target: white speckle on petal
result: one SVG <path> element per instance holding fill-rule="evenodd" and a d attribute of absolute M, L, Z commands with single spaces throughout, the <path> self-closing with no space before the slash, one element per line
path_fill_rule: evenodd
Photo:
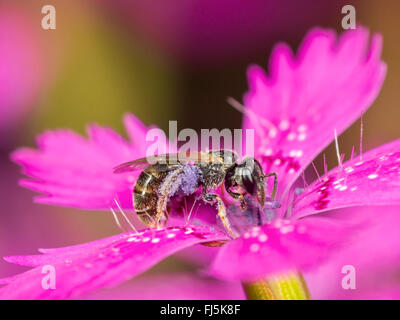
<path fill-rule="evenodd" d="M 153 243 L 158 243 L 160 240 L 160 238 L 155 238 L 150 241 Z"/>
<path fill-rule="evenodd" d="M 363 164 L 363 161 L 362 161 L 355 163 L 355 166 L 359 166 Z"/>
<path fill-rule="evenodd" d="M 274 227 L 277 228 L 281 228 L 282 227 L 282 223 L 281 220 L 276 220 L 274 223 Z"/>
<path fill-rule="evenodd" d="M 345 171 L 348 173 L 352 172 L 355 170 L 351 167 L 347 167 L 346 169 L 345 167 Z"/>
<path fill-rule="evenodd" d="M 306 138 L 306 134 L 305 133 L 301 133 L 300 135 L 299 133 L 298 140 L 300 141 L 304 141 Z"/>
<path fill-rule="evenodd" d="M 291 150 L 289 154 L 289 156 L 294 157 L 301 157 L 303 155 L 303 151 L 301 150 Z"/>
<path fill-rule="evenodd" d="M 168 235 L 167 233 L 167 238 L 172 238 L 176 236 L 177 235 L 173 233 L 169 233 Z"/>
<path fill-rule="evenodd" d="M 289 121 L 285 120 L 282 120 L 279 125 L 279 127 L 282 131 L 283 129 L 283 131 L 288 129 L 290 125 Z"/>
<path fill-rule="evenodd" d="M 371 174 L 367 176 L 369 177 L 367 178 L 371 179 L 374 179 L 378 177 L 378 174 Z"/>
<path fill-rule="evenodd" d="M 305 125 L 301 125 L 298 127 L 298 131 L 301 132 L 303 132 L 307 130 L 307 126 Z"/>
<path fill-rule="evenodd" d="M 142 239 L 143 242 L 147 242 L 151 240 L 150 239 L 149 237 L 146 237 Z"/>
<path fill-rule="evenodd" d="M 269 148 L 265 150 L 265 155 L 267 156 L 272 155 L 272 150 L 273 149 Z"/>
<path fill-rule="evenodd" d="M 127 242 L 131 242 L 136 240 L 136 238 L 134 237 L 127 239 Z"/>
<path fill-rule="evenodd" d="M 269 137 L 271 138 L 275 138 L 277 135 L 277 130 L 275 128 L 271 128 L 273 129 L 270 129 L 269 133 Z"/>
<path fill-rule="evenodd" d="M 288 141 L 292 141 L 296 138 L 296 134 L 292 132 L 287 135 L 287 139 Z"/>
<path fill-rule="evenodd" d="M 266 234 L 261 234 L 260 236 L 259 234 L 258 240 L 261 242 L 266 242 L 268 238 Z"/>
<path fill-rule="evenodd" d="M 281 233 L 284 234 L 291 232 L 294 230 L 294 226 L 292 225 L 288 225 L 290 226 L 285 226 L 280 229 Z"/>
<path fill-rule="evenodd" d="M 253 229 L 251 232 L 251 236 L 255 238 L 256 237 L 258 236 L 259 232 L 259 230 L 257 229 Z"/>
<path fill-rule="evenodd" d="M 280 159 L 276 159 L 274 162 L 275 165 L 280 165 L 281 164 L 281 160 Z"/>
<path fill-rule="evenodd" d="M 338 189 L 341 191 L 345 191 L 348 187 L 346 186 L 342 186 Z"/>
<path fill-rule="evenodd" d="M 344 180 L 344 178 L 341 178 L 333 182 L 333 185 L 339 184 L 340 182 Z"/>
<path fill-rule="evenodd" d="M 246 239 L 250 238 L 250 233 L 248 232 L 246 232 L 243 237 Z"/>
<path fill-rule="evenodd" d="M 250 246 L 250 251 L 252 252 L 256 252 L 258 251 L 260 247 L 259 245 L 260 244 L 254 243 Z"/>
<path fill-rule="evenodd" d="M 353 191 L 357 190 L 357 189 L 356 185 L 355 187 L 353 187 L 349 190 Z"/>

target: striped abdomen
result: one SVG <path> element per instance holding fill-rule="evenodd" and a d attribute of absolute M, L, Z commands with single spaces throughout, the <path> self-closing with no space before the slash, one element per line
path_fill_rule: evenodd
<path fill-rule="evenodd" d="M 148 226 L 153 227 L 162 226 L 167 220 L 166 212 L 169 199 L 174 196 L 179 195 L 187 196 L 195 192 L 199 187 L 201 179 L 201 170 L 198 166 L 184 165 L 177 165 L 155 164 L 147 167 L 140 175 L 135 185 L 134 196 L 134 203 L 136 212 L 140 220 Z"/>
<path fill-rule="evenodd" d="M 139 219 L 145 224 L 151 227 L 155 227 L 156 225 L 157 213 L 158 191 L 165 178 L 172 169 L 166 164 L 156 164 L 154 165 L 150 165 L 143 170 L 135 184 L 133 196 L 134 196 L 134 207 Z"/>

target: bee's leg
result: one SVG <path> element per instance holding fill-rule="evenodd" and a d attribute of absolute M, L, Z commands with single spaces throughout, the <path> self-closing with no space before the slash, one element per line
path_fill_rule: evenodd
<path fill-rule="evenodd" d="M 246 210 L 248 206 L 244 198 L 244 194 L 236 193 L 232 191 L 229 189 L 227 189 L 228 194 L 234 198 L 234 199 L 238 199 L 240 202 L 240 207 L 242 211 L 244 211 Z"/>
<path fill-rule="evenodd" d="M 271 176 L 274 176 L 274 183 L 273 190 L 271 196 L 272 199 L 276 199 L 275 198 L 277 191 L 277 182 L 278 184 L 277 177 L 277 173 L 273 172 L 271 173 L 270 173 L 266 175 L 263 176 L 266 178 L 267 178 Z"/>
<path fill-rule="evenodd" d="M 226 201 L 225 192 L 225 188 L 223 182 L 220 186 L 221 194 L 221 198 L 222 196 L 223 201 Z"/>
<path fill-rule="evenodd" d="M 166 225 L 168 217 L 167 210 L 167 205 L 170 197 L 169 195 L 169 191 L 179 176 L 183 171 L 182 167 L 181 167 L 170 173 L 161 185 L 159 189 L 159 196 L 157 201 L 156 210 L 157 214 L 156 215 L 156 219 L 157 227 L 163 227 Z"/>
<path fill-rule="evenodd" d="M 238 236 L 232 231 L 230 223 L 226 215 L 226 209 L 224 204 L 220 197 L 216 194 L 211 193 L 207 193 L 205 188 L 203 186 L 202 195 L 203 193 L 203 198 L 206 202 L 215 203 L 217 204 L 218 214 L 225 228 L 232 237 L 236 238 Z"/>

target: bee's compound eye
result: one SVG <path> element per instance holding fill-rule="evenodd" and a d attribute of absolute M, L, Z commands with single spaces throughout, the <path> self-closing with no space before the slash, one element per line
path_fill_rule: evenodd
<path fill-rule="evenodd" d="M 243 168 L 243 170 L 241 170 L 241 180 L 243 188 L 250 194 L 253 195 L 256 193 L 257 189 L 257 183 L 253 176 L 253 171 L 247 168 Z"/>

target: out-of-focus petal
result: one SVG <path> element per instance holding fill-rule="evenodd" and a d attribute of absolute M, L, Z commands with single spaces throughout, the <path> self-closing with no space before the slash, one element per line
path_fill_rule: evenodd
<path fill-rule="evenodd" d="M 343 223 L 337 220 L 319 217 L 308 217 L 301 220 L 277 220 L 259 227 L 254 228 L 239 238 L 230 242 L 221 248 L 212 265 L 210 273 L 222 279 L 231 280 L 253 280 L 268 275 L 290 271 L 294 269 L 309 270 L 317 266 L 348 241 L 351 230 L 357 229 L 355 225 Z"/>
<path fill-rule="evenodd" d="M 340 167 L 335 168 L 319 180 L 308 186 L 295 202 L 293 210 L 293 217 L 295 218 L 323 211 L 345 207 L 365 205 L 389 205 L 400 204 L 400 140 L 396 140 L 392 142 L 372 150 L 362 156 L 362 161 L 359 157 L 345 163 Z"/>
<path fill-rule="evenodd" d="M 145 271 L 166 257 L 184 248 L 203 242 L 227 239 L 224 235 L 217 233 L 212 229 L 196 226 L 190 226 L 183 228 L 176 227 L 159 230 L 145 230 L 137 234 L 124 234 L 111 237 L 75 247 L 47 250 L 43 250 L 45 254 L 32 256 L 6 257 L 7 261 L 21 265 L 32 266 L 36 268 L 10 278 L 5 279 L 2 283 L 9 283 L 4 287 L 0 289 L 0 299 L 63 299 L 73 296 L 79 296 L 103 287 L 114 286 L 136 275 Z M 42 281 L 46 274 L 41 273 L 44 265 L 51 265 L 55 268 L 56 289 L 43 289 Z"/>
<path fill-rule="evenodd" d="M 100 290 L 82 298 L 87 299 L 101 300 L 105 299 L 120 300 L 215 300 L 241 300 L 246 298 L 240 283 L 226 282 L 210 278 L 202 277 L 198 275 L 190 273 L 167 273 L 159 275 L 149 275 L 145 277 L 140 277 L 122 285 L 114 288 Z"/>
<path fill-rule="evenodd" d="M 83 137 L 70 130 L 58 130 L 45 132 L 39 137 L 37 142 L 39 150 L 24 148 L 15 151 L 12 155 L 12 160 L 19 164 L 23 167 L 23 171 L 30 179 L 21 180 L 21 185 L 46 195 L 37 197 L 35 202 L 67 206 L 88 209 L 103 209 L 107 210 L 111 207 L 117 207 L 113 199 L 117 199 L 122 208 L 132 209 L 132 194 L 133 184 L 140 171 L 133 172 L 129 174 L 113 174 L 113 168 L 122 163 L 146 156 L 146 149 L 152 142 L 146 141 L 147 128 L 134 116 L 130 114 L 125 116 L 124 122 L 131 141 L 127 141 L 113 130 L 109 128 L 92 125 L 88 126 L 88 138 Z"/>
<path fill-rule="evenodd" d="M 382 42 L 380 35 L 373 35 L 369 45 L 368 32 L 365 28 L 359 27 L 355 30 L 346 31 L 338 40 L 332 31 L 314 29 L 307 35 L 296 58 L 286 45 L 278 45 L 273 52 L 270 61 L 270 73 L 268 77 L 260 67 L 249 68 L 249 80 L 250 90 L 246 95 L 244 101 L 249 112 L 244 121 L 244 128 L 254 128 L 256 133 L 255 150 L 256 157 L 261 160 L 266 172 L 278 172 L 281 193 L 288 189 L 293 182 L 304 169 L 334 138 L 334 129 L 339 134 L 360 117 L 373 102 L 380 90 L 385 76 L 386 66 L 380 59 Z M 266 121 L 274 126 L 267 125 Z"/>

